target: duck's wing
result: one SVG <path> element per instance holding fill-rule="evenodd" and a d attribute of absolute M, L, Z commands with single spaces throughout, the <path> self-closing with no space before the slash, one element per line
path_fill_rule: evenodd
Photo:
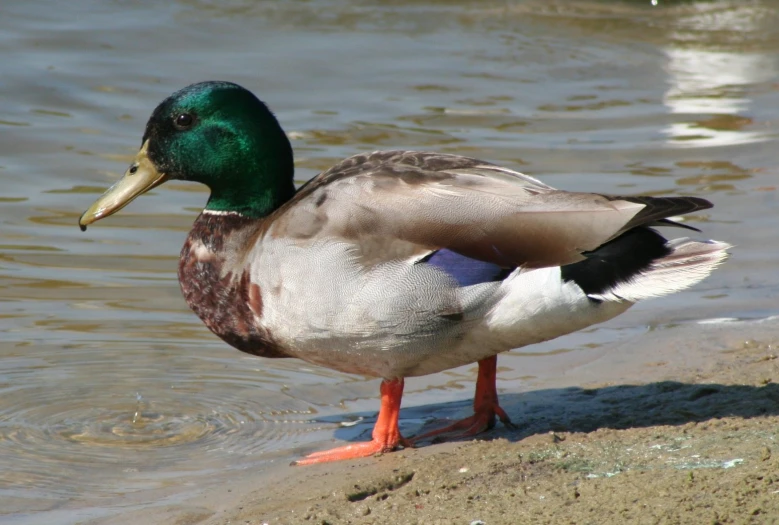
<path fill-rule="evenodd" d="M 616 197 L 592 193 L 570 192 L 555 189 L 527 175 L 468 157 L 423 152 L 385 151 L 351 157 L 317 176 L 301 188 L 293 199 L 276 212 L 267 234 L 292 240 L 331 239 L 350 243 L 359 250 L 366 263 L 425 254 L 444 248 L 471 258 L 505 267 L 540 267 L 569 264 L 583 259 L 582 253 L 593 250 L 625 231 L 643 224 L 651 225 L 664 221 L 667 217 L 711 207 L 708 201 L 692 197 Z"/>

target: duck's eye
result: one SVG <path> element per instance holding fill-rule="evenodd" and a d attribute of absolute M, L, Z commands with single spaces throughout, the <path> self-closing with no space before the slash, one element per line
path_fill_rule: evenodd
<path fill-rule="evenodd" d="M 192 115 L 188 113 L 182 113 L 177 116 L 174 121 L 176 128 L 183 130 L 191 127 L 194 121 L 194 119 Z"/>

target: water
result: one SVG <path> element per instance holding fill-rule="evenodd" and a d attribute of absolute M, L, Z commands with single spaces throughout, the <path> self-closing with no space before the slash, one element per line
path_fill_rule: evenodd
<path fill-rule="evenodd" d="M 691 363 L 751 332 L 748 322 L 704 336 L 696 321 L 720 318 L 758 321 L 779 313 L 777 168 L 776 151 L 779 140 L 779 1 L 649 2 L 528 1 L 260 2 L 231 0 L 33 2 L 6 0 L 0 8 L 0 334 L 0 523 L 74 523 L 205 494 L 228 478 L 285 462 L 302 449 L 323 448 L 322 441 L 353 436 L 371 426 L 338 427 L 377 410 L 377 382 L 312 367 L 297 361 L 255 359 L 231 349 L 211 335 L 181 300 L 175 273 L 179 248 L 206 195 L 201 187 L 171 182 L 82 234 L 76 218 L 124 169 L 139 145 L 146 118 L 160 99 L 188 83 L 209 79 L 232 80 L 252 89 L 272 107 L 292 139 L 300 183 L 348 154 L 383 148 L 427 149 L 468 154 L 515 167 L 565 189 L 662 195 L 696 194 L 715 201 L 716 208 L 689 218 L 709 236 L 738 245 L 729 263 L 695 289 L 641 305 L 607 325 L 500 357 L 500 387 L 512 392 L 618 378 L 641 380 L 642 363 L 663 358 Z M 410 381 L 404 405 L 423 407 L 404 416 L 404 426 L 412 431 L 429 414 L 448 415 L 444 403 L 470 397 L 474 366 Z M 672 356 L 662 340 L 701 340 Z M 759 323 L 765 335 L 779 332 L 776 322 Z"/>

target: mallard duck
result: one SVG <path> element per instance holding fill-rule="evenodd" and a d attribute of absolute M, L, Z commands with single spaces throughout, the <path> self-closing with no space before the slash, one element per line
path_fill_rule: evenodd
<path fill-rule="evenodd" d="M 267 358 L 294 358 L 347 373 L 381 378 L 381 405 L 371 440 L 312 454 L 296 462 L 306 464 L 369 456 L 436 436 L 471 436 L 493 427 L 497 418 L 511 426 L 510 418 L 500 406 L 495 385 L 497 354 L 550 339 L 614 318 L 637 301 L 678 291 L 699 282 L 727 257 L 727 243 L 680 238 L 669 241 L 655 230 L 662 225 L 689 228 L 668 218 L 712 207 L 709 201 L 695 197 L 616 196 L 558 190 L 514 170 L 465 156 L 419 151 L 377 151 L 347 158 L 295 190 L 292 145 L 268 107 L 248 90 L 230 82 L 208 81 L 188 86 L 160 102 L 147 122 L 140 150 L 123 177 L 83 213 L 78 222 L 82 228 L 121 209 L 138 196 L 170 179 L 204 183 L 212 192 L 181 250 L 178 274 L 185 301 L 212 332 L 240 351 Z M 478 362 L 473 416 L 410 440 L 402 437 L 397 424 L 405 379 Z"/>

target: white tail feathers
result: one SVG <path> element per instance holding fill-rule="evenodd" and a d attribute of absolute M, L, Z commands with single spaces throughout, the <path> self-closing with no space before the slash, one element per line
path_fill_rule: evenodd
<path fill-rule="evenodd" d="M 607 301 L 624 300 L 635 302 L 643 299 L 665 295 L 690 287 L 707 277 L 712 271 L 728 257 L 727 249 L 732 246 L 718 241 L 696 241 L 685 238 L 670 240 L 666 246 L 672 250 L 670 254 L 652 263 L 649 267 L 626 282 L 617 284 L 614 288 L 603 294 L 592 294 L 591 297 Z"/>

